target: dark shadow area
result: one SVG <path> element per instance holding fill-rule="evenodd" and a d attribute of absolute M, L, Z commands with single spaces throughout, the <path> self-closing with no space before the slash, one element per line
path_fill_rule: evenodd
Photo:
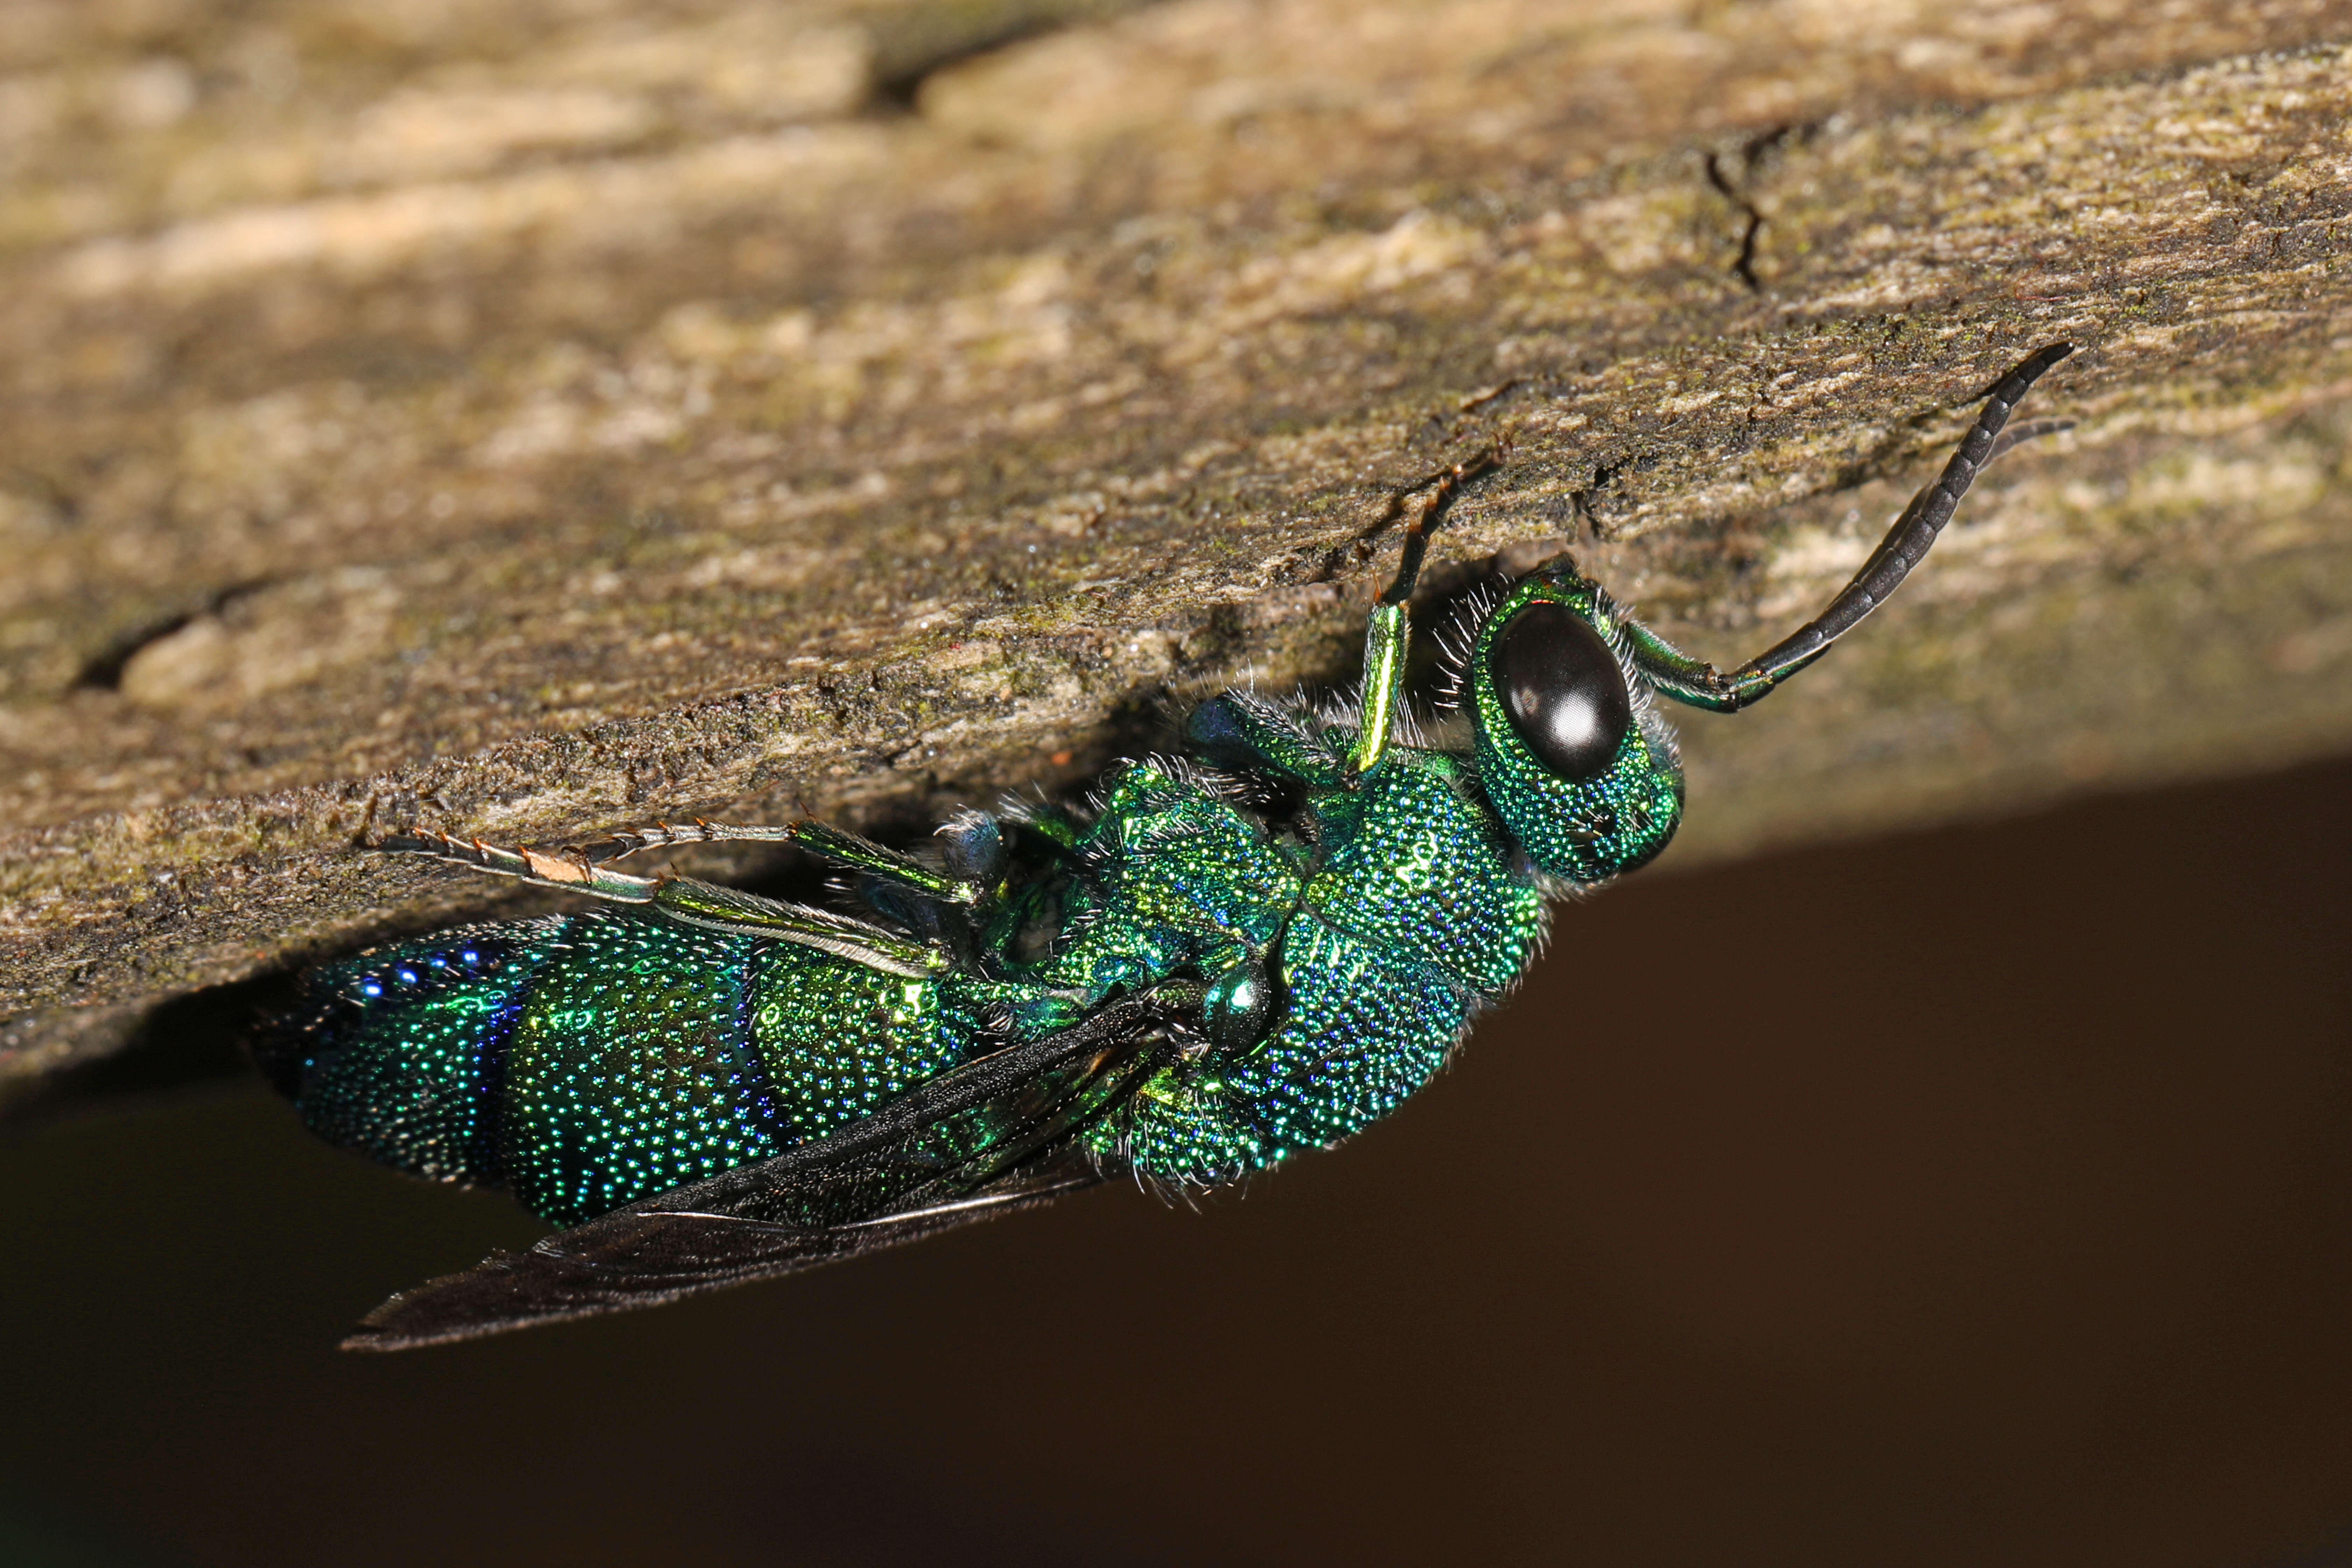
<path fill-rule="evenodd" d="M 216 615 L 236 601 L 269 585 L 268 578 L 241 581 L 208 595 L 199 607 L 173 614 L 131 628 L 110 642 L 82 666 L 71 683 L 71 689 L 120 690 L 128 665 L 137 654 L 187 626 L 202 615 Z"/>
<path fill-rule="evenodd" d="M 86 1521 L 62 1517 L 55 1508 L 29 1500 L 9 1489 L 0 1489 L 0 1563 L 14 1568 L 165 1568 L 175 1560 L 124 1545 L 89 1527 Z"/>
<path fill-rule="evenodd" d="M 874 97 L 878 107 L 903 111 L 914 110 L 923 84 L 939 72 L 1030 38 L 1072 26 L 1102 22 L 1147 4 L 1150 0 L 968 0 L 957 5 L 919 8 L 873 7 L 863 18 L 873 39 Z"/>
<path fill-rule="evenodd" d="M 2279 1564 L 2276 1568 L 2346 1568 L 2352 1563 L 2352 1531 L 2336 1537 L 2313 1551 L 2296 1555 L 2292 1562 Z"/>
<path fill-rule="evenodd" d="M 414 1184 L 315 1143 L 255 1078 L 201 1097 L 128 1099 L 0 1141 L 7 1388 L 0 1478 L 43 1517 L 193 1563 L 1580 1563 L 2320 1568 L 2346 1561 L 2352 1475 L 2352 761 L 2273 777 L 2086 803 L 2030 819 L 1810 850 L 1688 875 L 1647 876 L 1562 911 L 1545 964 L 1435 1086 L 1362 1140 L 1187 1213 L 1117 1188 L 854 1265 L 642 1314 L 395 1357 L 339 1355 L 336 1339 L 383 1295 L 537 1234 L 502 1196 Z"/>
<path fill-rule="evenodd" d="M 294 974 L 275 973 L 204 989 L 162 1003 L 139 1022 L 120 1051 L 49 1074 L 0 1102 L 0 1142 L 22 1135 L 60 1118 L 102 1113 L 129 1102 L 168 1098 L 205 1087 L 229 1087 L 252 1076 L 247 1043 L 256 1024 L 289 1002 L 297 989 Z"/>

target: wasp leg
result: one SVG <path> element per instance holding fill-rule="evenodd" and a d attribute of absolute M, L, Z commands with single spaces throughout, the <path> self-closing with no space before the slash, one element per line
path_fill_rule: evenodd
<path fill-rule="evenodd" d="M 653 903 L 662 913 L 683 923 L 740 934 L 768 937 L 821 950 L 870 968 L 919 979 L 953 968 L 953 956 L 944 945 L 912 940 L 872 924 L 815 908 L 772 900 L 738 889 L 686 879 L 671 879 L 661 883 Z"/>
<path fill-rule="evenodd" d="M 2043 373 L 2074 351 L 2070 343 L 2047 344 L 2011 369 L 1989 393 L 1983 408 L 1937 480 L 1918 492 L 1860 570 L 1821 615 L 1776 645 L 1727 674 L 1684 652 L 1635 621 L 1625 623 L 1635 662 L 1661 693 L 1686 704 L 1715 711 L 1732 712 L 1760 700 L 1788 677 L 1814 661 L 1884 602 L 1929 550 L 1977 477 L 1990 462 L 2017 442 L 2067 426 L 2063 422 L 2042 422 L 2019 428 L 2006 443 L 2001 438 L 2008 417 Z"/>
<path fill-rule="evenodd" d="M 531 885 L 584 893 L 609 901 L 651 907 L 683 923 L 738 933 L 770 937 L 815 948 L 873 968 L 919 978 L 950 967 L 952 959 L 944 947 L 913 941 L 854 919 L 690 879 L 640 877 L 597 865 L 583 850 L 552 854 L 527 847 L 509 848 L 436 834 L 392 839 L 379 847 L 388 852 L 419 854 L 517 879 Z"/>
<path fill-rule="evenodd" d="M 781 825 L 727 825 L 698 821 L 688 828 L 664 824 L 616 832 L 608 840 L 582 847 L 577 853 L 593 865 L 605 864 L 645 850 L 685 845 L 737 842 L 790 843 L 829 860 L 940 901 L 968 907 L 980 901 L 987 890 L 982 882 L 945 873 L 859 837 L 806 817 Z"/>
<path fill-rule="evenodd" d="M 1497 447 L 1448 470 L 1439 478 L 1406 530 L 1398 571 L 1368 618 L 1359 735 L 1344 766 L 1345 779 L 1357 780 L 1378 766 L 1392 739 L 1402 706 L 1409 641 L 1408 605 L 1432 536 L 1464 485 L 1500 466 L 1501 451 Z"/>
<path fill-rule="evenodd" d="M 534 886 L 563 889 L 617 902 L 641 904 L 653 902 L 660 885 L 656 879 L 624 873 L 598 866 L 583 851 L 552 854 L 529 847 L 507 848 L 437 832 L 391 837 L 376 847 L 385 852 L 421 855 L 463 865 L 496 875 L 509 876 Z"/>
<path fill-rule="evenodd" d="M 1343 782 L 1344 760 L 1289 711 L 1246 693 L 1228 690 L 1195 710 L 1186 724 L 1186 741 L 1198 754 L 1223 767 L 1276 776 L 1315 788 L 1335 788 Z"/>

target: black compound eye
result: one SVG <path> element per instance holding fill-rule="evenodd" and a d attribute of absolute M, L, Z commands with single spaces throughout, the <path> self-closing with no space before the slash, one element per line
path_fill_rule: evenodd
<path fill-rule="evenodd" d="M 1619 663 L 1604 639 L 1586 622 L 1562 605 L 1538 600 L 1517 612 L 1495 639 L 1489 665 L 1502 702 L 1515 729 L 1547 771 L 1571 782 L 1593 777 L 1611 766 L 1633 722 L 1632 704 Z"/>

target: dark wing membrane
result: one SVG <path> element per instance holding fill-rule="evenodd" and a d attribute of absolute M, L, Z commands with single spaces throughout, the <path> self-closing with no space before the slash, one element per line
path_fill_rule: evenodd
<path fill-rule="evenodd" d="M 965 1223 L 1015 1212 L 1100 1180 L 1089 1168 L 1076 1163 L 1058 1169 L 1013 1175 L 967 1197 L 854 1225 L 799 1230 L 718 1213 L 639 1212 L 635 1206 L 547 1238 L 522 1254 L 495 1253 L 473 1269 L 439 1278 L 393 1297 L 371 1312 L 342 1343 L 347 1350 L 395 1352 L 607 1312 L 659 1305 L 692 1294 L 802 1270 L 919 1239 Z"/>
<path fill-rule="evenodd" d="M 1119 1003 L 1057 1034 L 968 1063 L 919 1087 L 864 1121 L 772 1159 L 652 1196 L 542 1240 L 522 1254 L 498 1252 L 472 1269 L 434 1279 L 384 1301 L 344 1343 L 345 1349 L 394 1351 L 671 1300 L 690 1294 L 819 1266 L 1040 1204 L 1101 1178 L 1072 1147 L 1076 1134 L 1126 1100 L 1176 1047 L 1170 1024 L 1198 1003 L 1197 987 L 1168 987 Z"/>

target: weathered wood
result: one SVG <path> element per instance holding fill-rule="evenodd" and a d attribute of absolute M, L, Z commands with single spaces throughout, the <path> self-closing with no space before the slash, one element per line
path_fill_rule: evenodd
<path fill-rule="evenodd" d="M 867 821 L 1082 775 L 1174 691 L 1345 675 L 1391 498 L 1441 465 L 1507 436 L 1511 460 L 1461 505 L 1437 554 L 1457 584 L 1490 557 L 1569 542 L 1673 636 L 1739 658 L 1841 583 L 2002 366 L 2042 341 L 2085 344 L 2035 398 L 2077 428 L 1997 468 L 1900 604 L 1755 715 L 1687 723 L 1695 810 L 1679 857 L 2025 804 L 2075 788 L 2281 763 L 2352 741 L 2352 3 L 2205 0 L 2147 6 L 1436 3 L 915 5 L 399 0 L 26 5 L 0 33 L 0 1077 L 105 1049 L 153 1003 L 496 903 L 499 889 L 353 849 L 410 823 L 555 843 L 651 816 L 813 808 Z"/>

